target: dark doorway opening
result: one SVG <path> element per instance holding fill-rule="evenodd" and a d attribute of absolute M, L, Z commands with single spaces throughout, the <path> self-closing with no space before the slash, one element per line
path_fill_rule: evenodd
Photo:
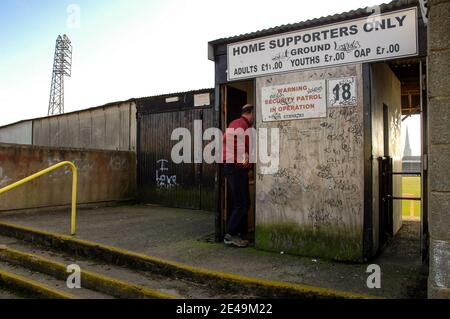
<path fill-rule="evenodd" d="M 241 110 L 244 105 L 248 103 L 254 104 L 254 80 L 226 84 L 222 86 L 221 90 L 222 98 L 222 104 L 221 125 L 222 131 L 225 131 L 230 123 L 241 116 Z M 220 221 L 220 241 L 225 234 L 227 226 L 231 214 L 232 200 L 227 181 L 221 169 L 220 180 L 220 198 L 221 198 L 219 211 Z M 255 175 L 253 169 L 249 173 L 249 187 L 251 203 L 251 206 L 248 213 L 247 228 L 248 232 L 248 239 L 253 240 L 255 228 Z"/>

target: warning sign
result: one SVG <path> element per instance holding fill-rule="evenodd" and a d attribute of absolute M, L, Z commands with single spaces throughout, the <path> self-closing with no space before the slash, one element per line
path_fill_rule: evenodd
<path fill-rule="evenodd" d="M 319 118 L 327 116 L 326 97 L 326 80 L 316 81 L 298 83 L 294 83 L 276 86 L 266 87 L 262 88 L 262 114 L 264 122 L 276 121 L 295 120 L 311 118 Z"/>

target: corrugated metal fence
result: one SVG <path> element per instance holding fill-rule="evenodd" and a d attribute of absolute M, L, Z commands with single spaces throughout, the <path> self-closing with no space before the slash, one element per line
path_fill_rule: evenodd
<path fill-rule="evenodd" d="M 187 128 L 194 139 L 194 120 L 202 120 L 203 131 L 211 127 L 216 127 L 212 89 L 208 91 L 210 104 L 198 107 L 194 106 L 194 93 L 187 93 L 181 97 L 179 102 L 167 103 L 164 98 L 151 98 L 146 101 L 138 102 L 137 108 L 138 116 L 137 122 L 138 128 L 137 158 L 138 162 L 138 188 L 142 201 L 150 203 L 182 208 L 200 209 L 210 211 L 214 210 L 214 191 L 216 171 L 216 165 L 203 163 L 197 164 L 193 163 L 194 151 L 194 142 L 191 140 L 192 154 L 192 163 L 174 164 L 171 158 L 172 147 L 179 141 L 172 141 L 171 136 L 174 129 L 179 128 Z"/>
<path fill-rule="evenodd" d="M 136 151 L 136 102 L 132 101 L 120 102 L 108 104 L 103 107 L 98 107 L 55 116 L 40 118 L 17 123 L 0 128 L 0 143 L 20 144 L 53 147 L 58 147 L 84 149 L 114 150 L 125 151 Z"/>
<path fill-rule="evenodd" d="M 103 108 L 98 108 L 65 115 L 34 120 L 33 127 L 33 144 L 39 146 L 62 147 L 93 149 L 133 151 L 135 151 L 136 121 L 136 110 L 134 101 L 129 103 L 123 103 Z"/>
<path fill-rule="evenodd" d="M 0 143 L 19 144 L 27 145 L 31 145 L 33 141 L 32 131 L 33 123 L 32 121 L 26 121 L 4 127 L 0 129 Z"/>

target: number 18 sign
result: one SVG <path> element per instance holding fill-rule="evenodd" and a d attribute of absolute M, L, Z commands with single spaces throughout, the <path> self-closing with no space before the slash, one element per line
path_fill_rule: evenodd
<path fill-rule="evenodd" d="M 346 77 L 348 78 L 332 79 L 328 81 L 328 107 L 332 107 L 353 106 L 357 105 L 357 96 L 356 77 Z"/>

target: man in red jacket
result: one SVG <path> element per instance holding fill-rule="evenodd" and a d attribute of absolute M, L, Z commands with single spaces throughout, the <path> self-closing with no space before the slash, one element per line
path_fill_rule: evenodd
<path fill-rule="evenodd" d="M 254 122 L 254 108 L 252 104 L 247 104 L 242 108 L 241 117 L 231 122 L 223 137 L 223 151 L 224 173 L 227 178 L 231 194 L 232 210 L 230 218 L 227 227 L 227 233 L 224 238 L 225 245 L 232 245 L 238 247 L 248 247 L 248 241 L 241 238 L 240 236 L 247 234 L 247 221 L 248 211 L 250 207 L 249 184 L 249 180 L 248 173 L 253 164 L 250 163 L 250 143 L 251 135 L 249 130 Z"/>

